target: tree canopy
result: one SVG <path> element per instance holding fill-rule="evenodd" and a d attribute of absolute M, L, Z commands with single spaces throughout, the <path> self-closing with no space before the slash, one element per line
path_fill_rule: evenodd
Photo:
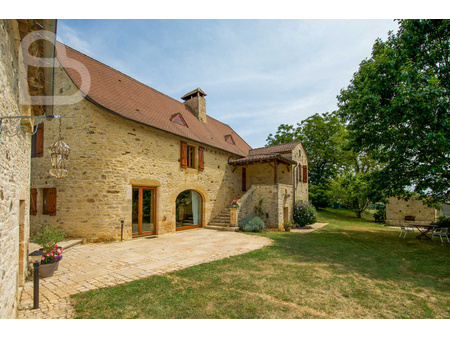
<path fill-rule="evenodd" d="M 371 58 L 362 61 L 349 86 L 341 91 L 338 97 L 340 114 L 348 123 L 350 143 L 355 152 L 366 152 L 385 165 L 373 174 L 374 183 L 385 196 L 407 196 L 412 189 L 422 197 L 431 196 L 434 201 L 445 201 L 449 200 L 450 182 L 450 100 L 449 96 L 450 84 L 450 20 L 399 20 L 399 31 L 395 34 L 390 32 L 387 41 L 377 40 L 374 45 Z"/>
<path fill-rule="evenodd" d="M 339 117 L 334 113 L 326 113 L 321 115 L 317 114 L 311 116 L 304 120 L 295 127 L 293 125 L 281 124 L 278 129 L 275 135 L 270 134 L 267 139 L 267 146 L 297 141 L 301 141 L 309 157 L 309 180 L 312 185 L 322 184 L 328 180 L 335 178 L 352 159 L 350 154 L 344 150 L 345 146 L 347 142 L 345 138 L 346 132 L 345 126 Z"/>

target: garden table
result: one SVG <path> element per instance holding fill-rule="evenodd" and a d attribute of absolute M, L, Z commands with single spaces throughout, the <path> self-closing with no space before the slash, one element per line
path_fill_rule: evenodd
<path fill-rule="evenodd" d="M 415 227 L 420 233 L 420 235 L 415 238 L 419 239 L 426 238 L 430 240 L 432 239 L 428 236 L 427 235 L 428 232 L 432 230 L 437 226 L 435 225 L 430 225 L 414 224 L 410 224 L 410 225 Z"/>

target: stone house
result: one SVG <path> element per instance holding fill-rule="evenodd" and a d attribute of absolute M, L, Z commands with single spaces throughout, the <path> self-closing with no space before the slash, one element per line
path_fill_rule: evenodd
<path fill-rule="evenodd" d="M 229 126 L 206 114 L 206 93 L 198 88 L 184 95 L 181 102 L 143 84 L 67 46 L 65 55 L 57 55 L 61 67 L 55 70 L 55 92 L 61 96 L 80 95 L 80 101 L 73 104 L 54 107 L 56 114 L 62 116 L 61 134 L 71 149 L 68 168 L 69 175 L 60 181 L 49 176 L 50 156 L 44 149 L 59 134 L 59 125 L 53 122 L 43 124 L 37 141 L 41 149 L 31 160 L 32 169 L 31 178 L 31 225 L 33 231 L 43 224 L 58 224 L 69 236 L 94 241 L 120 240 L 123 219 L 123 238 L 127 240 L 137 236 L 158 235 L 200 227 L 227 228 L 252 212 L 261 199 L 265 222 L 267 226 L 281 229 L 283 222 L 291 219 L 294 200 L 308 200 L 307 170 L 308 158 L 300 142 L 254 150 Z M 230 209 L 232 200 L 241 198 L 241 204 L 238 215 Z M 77 90 L 83 86 L 83 81 L 91 82 L 89 90 L 80 94 Z M 85 72 L 77 72 L 72 68 L 75 63 L 85 65 Z"/>
<path fill-rule="evenodd" d="M 27 263 L 30 222 L 29 216 L 30 200 L 30 162 L 31 140 L 30 134 L 20 132 L 13 136 L 17 126 L 27 127 L 31 130 L 32 117 L 44 114 L 52 114 L 51 107 L 38 105 L 21 104 L 20 98 L 27 96 L 43 96 L 52 91 L 52 74 L 41 67 L 33 66 L 25 67 L 21 43 L 24 37 L 30 33 L 44 29 L 54 33 L 56 29 L 56 20 L 31 19 L 27 20 L 6 20 L 0 19 L 0 26 L 0 318 L 15 318 L 17 314 L 17 306 L 20 293 L 20 288 L 24 283 L 27 272 Z M 43 41 L 39 40 L 31 44 L 27 54 L 34 56 L 53 58 L 53 48 Z M 28 117 L 25 119 L 18 119 L 22 116 Z"/>

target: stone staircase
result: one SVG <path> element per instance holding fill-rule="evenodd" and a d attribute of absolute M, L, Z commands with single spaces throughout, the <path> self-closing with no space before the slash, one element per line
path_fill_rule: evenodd
<path fill-rule="evenodd" d="M 237 227 L 232 227 L 230 223 L 230 207 L 226 207 L 222 212 L 209 222 L 207 226 L 204 228 L 209 229 L 210 229 L 222 231 L 237 231 L 240 229 Z"/>

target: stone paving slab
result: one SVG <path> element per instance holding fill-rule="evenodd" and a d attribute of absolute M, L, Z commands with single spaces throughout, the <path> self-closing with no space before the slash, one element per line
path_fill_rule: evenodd
<path fill-rule="evenodd" d="M 75 314 L 74 309 L 70 302 L 70 295 L 104 287 L 112 286 L 151 276 L 185 268 L 195 265 L 249 252 L 269 245 L 272 241 L 267 238 L 234 232 L 227 232 L 204 229 L 196 229 L 161 236 L 156 238 L 141 238 L 119 243 L 101 243 L 78 245 L 66 252 L 54 276 L 40 280 L 40 308 L 33 311 L 33 281 L 27 281 L 24 286 L 21 295 L 18 318 L 44 318 L 48 319 L 65 318 L 73 318 Z"/>

